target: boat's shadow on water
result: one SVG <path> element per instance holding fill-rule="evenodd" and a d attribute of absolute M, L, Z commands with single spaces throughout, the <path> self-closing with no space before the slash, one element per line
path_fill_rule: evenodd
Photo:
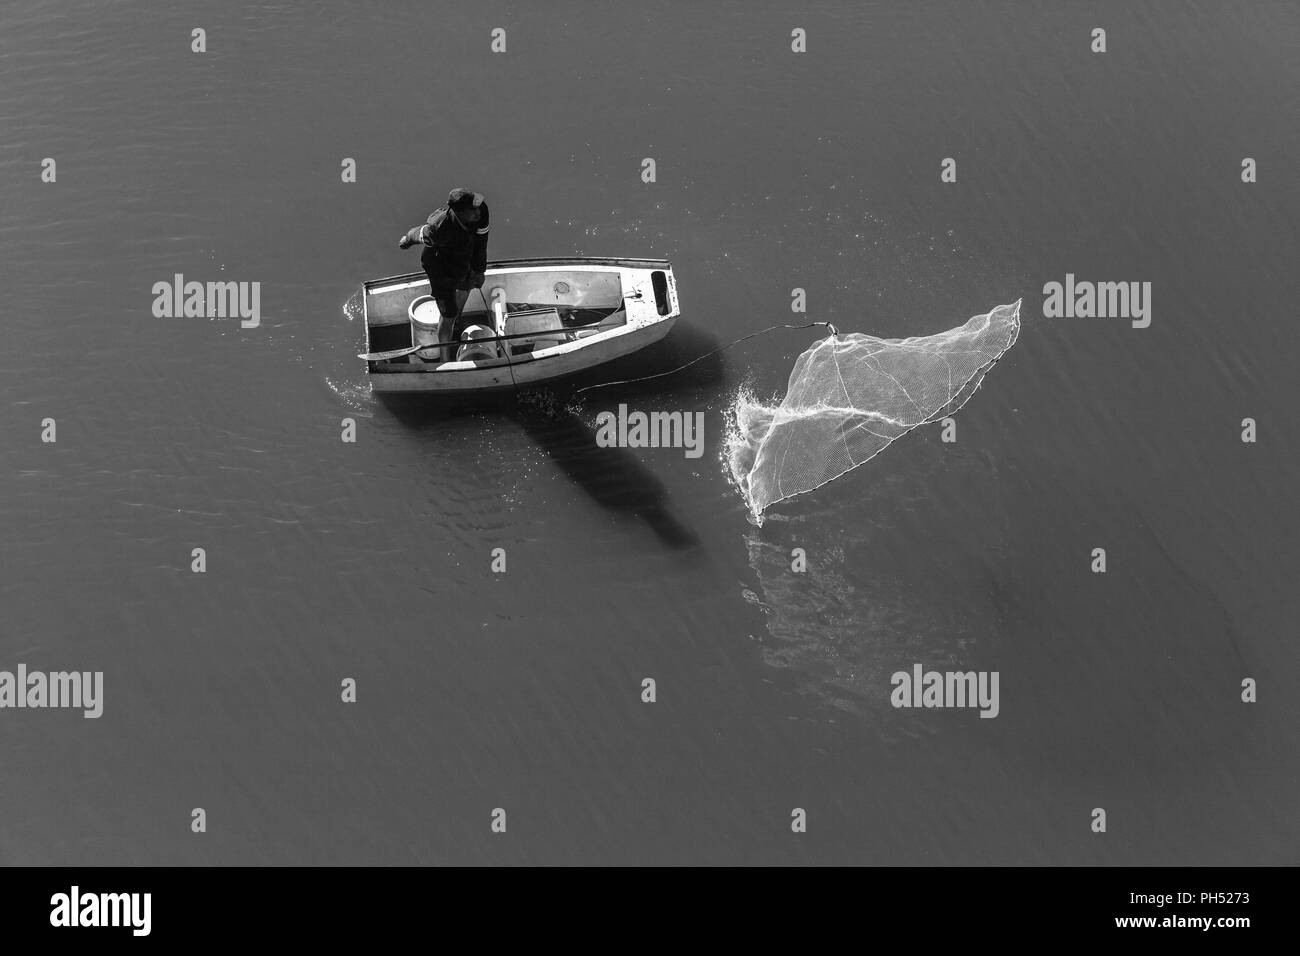
<path fill-rule="evenodd" d="M 473 415 L 512 420 L 580 488 L 604 509 L 640 520 L 666 545 L 677 550 L 697 547 L 699 537 L 677 518 L 666 486 L 632 451 L 622 447 L 599 447 L 595 430 L 584 418 L 594 418 L 596 411 L 622 402 L 650 408 L 674 408 L 703 386 L 716 385 L 723 379 L 721 356 L 712 356 L 682 373 L 642 383 L 630 383 L 574 394 L 586 386 L 656 374 L 676 367 L 717 346 L 711 337 L 681 329 L 664 341 L 633 355 L 550 386 L 476 397 L 471 401 L 432 400 L 418 396 L 380 395 L 383 406 L 409 430 L 437 435 L 437 426 Z"/>
<path fill-rule="evenodd" d="M 560 406 L 554 412 L 523 407 L 516 412 L 517 421 L 533 441 L 548 454 L 557 467 L 603 508 L 642 520 L 663 543 L 675 549 L 691 548 L 698 544 L 697 536 L 677 518 L 665 485 L 633 453 L 624 448 L 597 446 L 595 431 L 578 415 Z"/>

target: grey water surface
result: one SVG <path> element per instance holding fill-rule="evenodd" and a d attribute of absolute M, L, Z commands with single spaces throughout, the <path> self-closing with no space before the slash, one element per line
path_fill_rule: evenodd
<path fill-rule="evenodd" d="M 103 671 L 104 712 L 0 709 L 0 864 L 1296 864 L 1300 859 L 1296 446 L 1297 136 L 1300 24 L 1294 3 L 493 3 L 112 3 L 63 0 L 0 9 L 0 263 L 6 336 L 0 352 L 0 669 Z M 483 192 L 492 206 L 492 258 L 562 255 L 669 257 L 684 311 L 669 339 L 618 368 L 620 378 L 662 372 L 768 324 L 819 320 L 884 336 L 928 335 L 1023 297 L 1021 338 L 958 417 L 955 444 L 929 425 L 843 478 L 752 523 L 722 461 L 726 415 L 740 388 L 776 395 L 818 329 L 757 337 L 665 379 L 586 392 L 578 410 L 551 416 L 509 398 L 462 410 L 380 401 L 368 391 L 354 296 L 361 281 L 419 269 L 395 244 L 458 184 Z M 1000 714 L 892 708 L 890 674 L 913 666 L 1000 672 Z M 618 407 L 705 412 L 706 453 L 596 447 L 595 416 Z M 187 279 L 261 282 L 261 324 L 153 316 L 153 283 Z M 1043 317 L 1043 285 L 1066 278 L 1152 283 L 1152 321 Z M 807 290 L 808 315 L 791 313 L 791 289 Z M 1258 162 L 1258 183 L 1240 181 L 1244 157 Z M 793 29 L 807 30 L 808 53 L 791 52 Z M 1241 702 L 1243 679 L 1257 680 L 1258 702 Z"/>

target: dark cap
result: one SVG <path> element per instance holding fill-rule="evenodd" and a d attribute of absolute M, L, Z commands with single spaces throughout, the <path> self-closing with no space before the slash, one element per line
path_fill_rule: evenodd
<path fill-rule="evenodd" d="M 448 205 L 454 209 L 461 210 L 479 206 L 484 201 L 484 197 L 464 187 L 455 187 L 448 194 Z"/>

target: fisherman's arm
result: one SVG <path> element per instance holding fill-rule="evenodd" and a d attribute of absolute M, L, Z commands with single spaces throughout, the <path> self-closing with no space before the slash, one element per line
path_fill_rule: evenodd
<path fill-rule="evenodd" d="M 416 244 L 431 244 L 428 239 L 431 229 L 428 223 L 414 228 L 403 235 L 399 241 L 399 248 L 406 249 Z"/>
<path fill-rule="evenodd" d="M 413 228 L 403 235 L 399 242 L 399 248 L 406 249 L 419 243 L 428 246 L 433 245 L 432 237 L 436 219 L 439 211 L 435 211 L 429 218 L 425 224 Z"/>

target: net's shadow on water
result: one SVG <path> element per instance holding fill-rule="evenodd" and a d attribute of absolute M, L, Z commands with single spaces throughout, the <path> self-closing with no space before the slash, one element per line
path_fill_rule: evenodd
<path fill-rule="evenodd" d="M 743 535 L 753 586 L 743 596 L 763 609 L 768 626 L 761 642 L 764 661 L 778 672 L 777 682 L 830 708 L 867 718 L 885 740 L 909 739 L 938 732 L 944 724 L 925 713 L 898 714 L 891 705 L 891 675 L 921 662 L 927 669 L 978 669 L 996 657 L 1003 640 L 1002 628 L 990 625 L 1006 616 L 1005 584 L 990 564 L 974 559 L 960 529 L 926 516 L 938 510 L 930 496 L 965 479 L 973 485 L 989 466 L 976 455 L 949 456 L 947 463 L 935 454 L 934 444 L 914 435 L 915 441 L 898 444 L 889 460 L 876 461 L 820 490 L 778 506 L 762 526 Z"/>
<path fill-rule="evenodd" d="M 1239 681 L 1258 669 L 1239 628 L 1208 582 L 1184 570 L 1185 560 L 1115 482 L 1080 475 L 1029 449 L 1003 459 L 959 445 L 943 447 L 935 427 L 893 445 L 888 453 L 826 487 L 776 506 L 763 526 L 743 538 L 753 582 L 745 596 L 766 614 L 763 656 L 785 685 L 832 708 L 861 715 L 886 740 L 941 736 L 981 747 L 991 733 L 1006 742 L 1007 760 L 1059 780 L 1145 778 L 1184 781 L 1206 759 L 1232 766 L 1267 759 L 1269 745 L 1241 703 Z M 994 721 L 950 709 L 916 709 L 894 703 L 892 676 L 919 664 L 928 671 L 999 671 L 1004 704 Z M 1114 566 L 1097 574 L 1092 548 L 1103 543 Z M 806 554 L 806 570 L 793 570 L 795 548 Z"/>

